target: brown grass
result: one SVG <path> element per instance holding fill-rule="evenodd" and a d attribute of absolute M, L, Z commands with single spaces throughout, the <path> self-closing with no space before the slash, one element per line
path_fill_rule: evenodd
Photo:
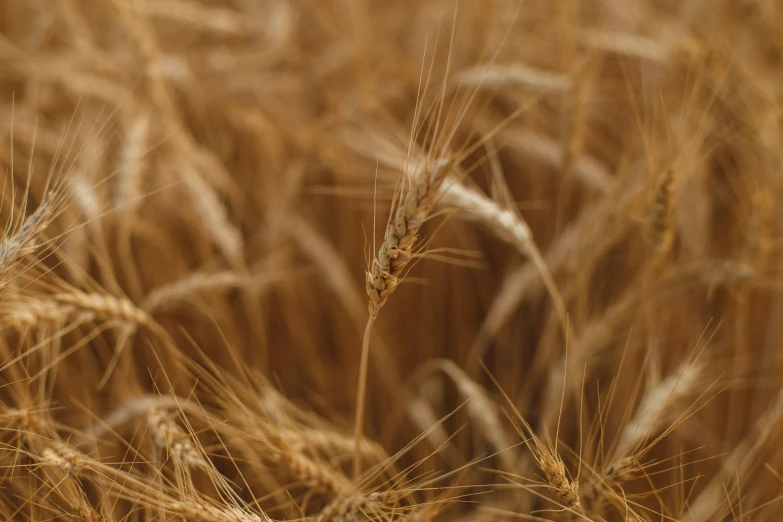
<path fill-rule="evenodd" d="M 4 1 L 0 12 L 0 520 L 414 522 L 505 520 L 713 522 L 778 520 L 783 498 L 783 362 L 780 206 L 783 196 L 781 81 L 783 9 L 775 1 L 455 0 L 114 0 Z"/>

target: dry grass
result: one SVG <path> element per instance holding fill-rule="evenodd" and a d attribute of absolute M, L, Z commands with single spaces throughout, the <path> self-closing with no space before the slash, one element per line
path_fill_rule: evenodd
<path fill-rule="evenodd" d="M 783 362 L 780 206 L 783 196 L 782 8 L 774 1 L 466 0 L 262 0 L 5 0 L 0 12 L 0 520 L 150 521 L 155 520 L 348 522 L 525 520 L 718 522 L 778 519 L 783 497 Z"/>

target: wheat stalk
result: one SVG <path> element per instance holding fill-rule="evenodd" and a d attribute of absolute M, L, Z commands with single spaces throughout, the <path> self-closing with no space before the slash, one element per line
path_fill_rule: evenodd
<path fill-rule="evenodd" d="M 404 179 L 397 201 L 385 230 L 384 239 L 366 272 L 366 289 L 369 300 L 368 305 L 370 316 L 364 331 L 360 363 L 360 372 L 357 389 L 356 421 L 354 430 L 356 449 L 353 469 L 354 477 L 358 477 L 361 469 L 361 458 L 360 445 L 362 438 L 370 333 L 379 311 L 396 288 L 403 276 L 406 268 L 415 255 L 414 250 L 420 229 L 429 216 L 436 203 L 441 186 L 455 164 L 453 159 L 438 158 L 433 160 L 420 163 L 412 173 Z"/>

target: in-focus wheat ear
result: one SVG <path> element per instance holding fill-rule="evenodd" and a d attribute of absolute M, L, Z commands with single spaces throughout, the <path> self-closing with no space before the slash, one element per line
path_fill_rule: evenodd
<path fill-rule="evenodd" d="M 439 189 L 451 169 L 452 161 L 442 158 L 436 160 L 420 174 L 407 181 L 412 184 L 403 194 L 386 229 L 383 242 L 367 273 L 367 281 L 366 288 L 369 299 L 368 308 L 371 316 L 376 316 L 400 282 L 405 268 L 413 256 L 413 249 L 420 228 L 426 220 L 435 204 Z"/>
<path fill-rule="evenodd" d="M 366 288 L 369 299 L 368 304 L 369 316 L 363 337 L 357 393 L 353 474 L 356 479 L 361 472 L 361 447 L 368 361 L 369 355 L 369 341 L 373 324 L 378 313 L 404 276 L 406 268 L 414 256 L 414 249 L 420 228 L 428 218 L 437 201 L 441 186 L 453 168 L 456 160 L 442 157 L 422 163 L 405 178 L 385 231 L 384 239 L 366 274 Z"/>

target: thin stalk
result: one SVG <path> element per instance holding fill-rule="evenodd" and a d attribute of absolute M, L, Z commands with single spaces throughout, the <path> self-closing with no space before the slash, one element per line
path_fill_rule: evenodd
<path fill-rule="evenodd" d="M 357 392 L 356 418 L 354 432 L 355 446 L 353 466 L 353 477 L 356 481 L 361 473 L 362 462 L 361 443 L 363 436 L 364 413 L 366 398 L 366 387 L 371 331 L 376 318 L 376 314 L 371 314 L 368 319 L 363 336 Z"/>

